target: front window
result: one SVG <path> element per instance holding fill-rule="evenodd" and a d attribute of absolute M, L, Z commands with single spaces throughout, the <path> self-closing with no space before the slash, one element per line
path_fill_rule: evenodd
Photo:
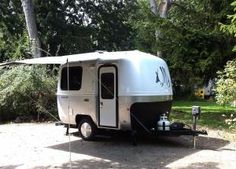
<path fill-rule="evenodd" d="M 81 66 L 77 66 L 75 67 L 68 67 L 70 68 L 65 67 L 62 69 L 61 78 L 61 89 L 64 90 L 79 90 L 81 89 L 82 77 L 82 68 Z M 69 82 L 69 88 L 68 85 L 68 80 Z M 69 69 L 69 73 L 68 71 Z M 68 77 L 69 75 L 69 79 Z"/>

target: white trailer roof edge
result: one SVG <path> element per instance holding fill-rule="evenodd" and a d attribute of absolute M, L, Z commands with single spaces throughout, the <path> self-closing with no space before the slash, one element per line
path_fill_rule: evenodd
<path fill-rule="evenodd" d="M 36 58 L 28 59 L 13 61 L 2 63 L 0 63 L 0 66 L 12 65 L 17 64 L 58 64 L 60 65 L 68 63 L 66 62 L 71 63 L 89 61 L 95 61 L 99 62 L 110 61 L 121 60 L 125 58 L 127 58 L 127 56 L 139 55 L 141 54 L 146 56 L 144 57 L 152 56 L 153 58 L 153 55 L 138 51 L 139 50 L 135 50 L 131 51 L 127 51 L 111 52 L 96 52 L 77 54 L 61 56 L 55 56 Z"/>

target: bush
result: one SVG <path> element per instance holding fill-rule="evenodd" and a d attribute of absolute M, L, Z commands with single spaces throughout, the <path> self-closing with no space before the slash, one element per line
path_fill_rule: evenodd
<path fill-rule="evenodd" d="M 223 71 L 218 72 L 218 75 L 216 83 L 216 97 L 217 103 L 221 104 L 222 105 L 231 103 L 236 100 L 236 60 L 232 60 L 234 61 L 228 61 Z"/>
<path fill-rule="evenodd" d="M 6 121 L 15 119 L 17 117 L 21 117 L 25 120 L 34 120 L 38 118 L 38 115 L 43 118 L 49 118 L 51 114 L 56 115 L 56 99 L 55 95 L 56 89 L 56 76 L 49 72 L 46 67 L 40 66 L 15 66 L 17 67 L 5 68 L 0 70 L 0 121 Z"/>

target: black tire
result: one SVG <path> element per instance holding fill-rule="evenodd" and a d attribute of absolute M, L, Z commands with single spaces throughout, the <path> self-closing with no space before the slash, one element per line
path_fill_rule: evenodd
<path fill-rule="evenodd" d="M 82 118 L 84 119 L 80 120 L 78 127 L 80 135 L 83 140 L 89 141 L 94 139 L 96 132 L 97 129 L 95 125 L 92 120 L 91 120 L 88 118 Z"/>

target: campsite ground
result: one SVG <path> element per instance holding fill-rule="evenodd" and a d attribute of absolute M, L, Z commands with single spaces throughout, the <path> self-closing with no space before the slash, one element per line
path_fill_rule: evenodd
<path fill-rule="evenodd" d="M 185 137 L 162 138 L 154 139 L 140 138 L 136 147 L 131 145 L 128 138 L 124 138 L 122 135 L 111 138 L 101 138 L 91 142 L 82 141 L 80 137 L 76 136 L 77 130 L 71 130 L 74 134 L 69 137 L 64 135 L 66 129 L 61 126 L 56 126 L 52 123 L 34 124 L 36 123 L 26 124 L 10 124 L 0 125 L 0 169 L 15 169 L 32 168 L 36 169 L 43 168 L 70 168 L 69 160 L 71 156 L 71 168 L 82 168 L 86 169 L 95 168 L 154 168 L 211 168 L 225 168 L 233 169 L 236 165 L 236 146 L 235 135 L 232 135 L 231 141 L 224 139 L 221 131 L 208 130 L 209 135 L 197 138 L 197 149 L 192 149 L 192 137 Z M 71 154 L 68 151 L 70 146 Z M 71 141 L 69 146 L 69 139 Z"/>

